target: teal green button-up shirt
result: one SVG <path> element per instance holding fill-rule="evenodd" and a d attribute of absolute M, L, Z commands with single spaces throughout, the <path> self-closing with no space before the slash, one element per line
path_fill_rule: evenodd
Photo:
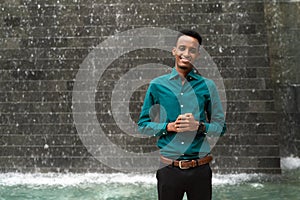
<path fill-rule="evenodd" d="M 203 157 L 209 153 L 210 153 L 211 148 L 207 140 L 206 136 L 211 136 L 218 137 L 223 135 L 226 129 L 225 118 L 218 92 L 216 88 L 215 83 L 211 80 L 203 77 L 192 70 L 187 76 L 183 85 L 181 78 L 174 67 L 171 73 L 156 78 L 151 81 L 145 96 L 144 102 L 138 123 L 140 133 L 150 136 L 154 136 L 158 137 L 157 145 L 160 149 L 161 155 L 173 159 L 194 159 Z M 186 113 L 192 113 L 198 122 L 204 122 L 206 129 L 206 134 L 200 133 L 196 131 L 179 133 L 173 132 L 168 132 L 166 129 L 168 122 L 174 122 L 180 114 L 184 114 Z"/>

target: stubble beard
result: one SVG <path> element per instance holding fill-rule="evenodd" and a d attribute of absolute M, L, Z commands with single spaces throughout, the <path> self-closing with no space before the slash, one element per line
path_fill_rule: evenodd
<path fill-rule="evenodd" d="M 177 67 L 185 71 L 187 71 L 191 69 L 191 67 L 187 66 L 176 65 L 179 66 Z"/>
<path fill-rule="evenodd" d="M 179 68 L 186 71 L 187 69 L 188 71 L 188 67 L 184 66 L 180 66 L 178 65 Z"/>

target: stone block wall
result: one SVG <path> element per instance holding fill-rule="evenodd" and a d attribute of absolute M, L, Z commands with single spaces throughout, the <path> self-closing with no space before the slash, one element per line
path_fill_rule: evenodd
<path fill-rule="evenodd" d="M 274 91 L 275 111 L 280 114 L 277 119 L 278 129 L 280 137 L 280 148 L 281 156 L 300 156 L 300 94 L 300 75 L 299 71 L 300 55 L 300 27 L 299 29 L 300 23 L 299 17 L 300 11 L 300 1 L 276 1 L 274 2 L 269 2 L 265 4 L 268 38 L 270 63 L 271 69 L 271 78 Z"/>
<path fill-rule="evenodd" d="M 271 74 L 270 57 L 274 43 L 270 43 L 269 26 L 273 21 L 267 20 L 266 8 L 272 9 L 272 5 L 260 0 L 245 1 L 241 0 L 230 1 L 184 0 L 147 1 L 119 0 L 61 0 L 57 1 L 45 0 L 4 0 L 0 6 L 0 167 L 0 172 L 16 171 L 29 172 L 33 171 L 94 172 L 110 172 L 114 171 L 94 158 L 83 144 L 76 130 L 72 113 L 72 94 L 75 78 L 82 62 L 93 48 L 110 36 L 131 29 L 143 27 L 160 27 L 175 30 L 190 28 L 200 32 L 204 40 L 204 47 L 214 60 L 224 80 L 227 99 L 227 118 L 228 129 L 227 134 L 219 140 L 213 151 L 215 159 L 212 165 L 214 170 L 222 173 L 247 172 L 280 173 L 280 163 L 279 134 L 276 120 L 279 115 L 275 108 L 274 87 Z M 109 128 L 105 129 L 110 140 L 127 151 L 135 152 L 156 150 L 155 139 L 140 140 L 127 135 L 118 128 L 109 114 L 111 110 L 110 103 L 113 84 L 125 73 L 137 65 L 154 62 L 172 65 L 174 61 L 169 53 L 153 49 L 145 49 L 126 54 L 112 64 L 97 86 L 96 110 L 106 112 L 98 115 L 99 123 Z M 130 102 L 130 111 L 133 120 L 137 120 L 146 87 L 135 93 Z M 133 157 L 124 159 L 132 162 Z"/>

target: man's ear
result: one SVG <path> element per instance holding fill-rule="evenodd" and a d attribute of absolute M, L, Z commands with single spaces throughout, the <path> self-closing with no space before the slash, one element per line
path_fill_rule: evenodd
<path fill-rule="evenodd" d="M 172 55 L 175 56 L 176 54 L 176 47 L 173 47 L 172 51 Z"/>

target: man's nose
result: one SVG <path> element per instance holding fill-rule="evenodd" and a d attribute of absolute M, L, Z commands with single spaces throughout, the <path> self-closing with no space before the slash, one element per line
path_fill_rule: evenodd
<path fill-rule="evenodd" d="M 190 50 L 186 49 L 182 52 L 182 55 L 186 56 L 189 55 L 189 51 Z"/>
<path fill-rule="evenodd" d="M 190 51 L 186 49 L 186 50 L 183 51 L 183 56 L 188 57 L 192 56 L 191 55 Z"/>

